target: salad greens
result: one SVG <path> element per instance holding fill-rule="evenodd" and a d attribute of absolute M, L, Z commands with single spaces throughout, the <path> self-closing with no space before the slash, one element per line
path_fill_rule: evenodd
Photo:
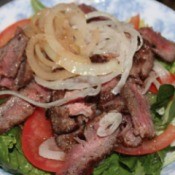
<path fill-rule="evenodd" d="M 94 170 L 93 175 L 160 175 L 164 161 L 164 160 L 166 153 L 172 148 L 167 148 L 163 150 L 153 154 L 142 156 L 128 156 L 114 153 L 105 160 Z"/>
<path fill-rule="evenodd" d="M 164 160 L 167 153 L 174 148 L 168 147 L 168 148 L 150 155 L 140 156 L 128 156 L 114 153 L 101 162 L 99 166 L 94 169 L 93 175 L 160 175 L 160 173 L 164 164 Z M 21 174 L 30 175 L 50 175 L 52 174 L 39 170 L 34 167 L 28 162 L 24 156 L 22 151 L 20 138 L 21 136 L 21 130 L 19 127 L 15 127 L 8 132 L 0 136 L 0 166 L 7 171 L 17 175 Z M 157 95 L 153 94 L 147 94 L 149 101 L 151 105 L 151 110 L 153 118 L 154 123 L 157 130 L 162 130 L 166 128 L 168 124 L 172 121 L 175 116 L 175 88 L 171 85 L 162 85 L 159 90 Z M 38 0 L 30 0 L 35 13 L 41 10 L 46 7 Z M 161 60 L 161 64 L 168 70 L 173 73 L 175 73 L 175 63 L 171 64 L 168 64 L 162 61 Z M 4 103 L 4 99 L 0 99 L 0 104 Z M 175 161 L 171 159 L 169 162 Z M 175 153 L 174 156 L 175 159 Z"/>
<path fill-rule="evenodd" d="M 38 0 L 31 0 L 31 4 L 33 9 L 35 12 L 36 13 L 41 10 L 45 8 L 45 6 Z"/>
<path fill-rule="evenodd" d="M 18 127 L 14 127 L 16 128 L 13 128 L 8 132 L 0 136 L 0 166 L 4 169 L 16 175 L 22 174 L 29 175 L 50 175 L 50 173 L 45 172 L 38 169 L 34 167 L 28 162 L 24 156 L 22 151 L 20 139 L 21 135 L 21 129 Z"/>
<path fill-rule="evenodd" d="M 174 86 L 167 84 L 160 86 L 155 102 L 152 104 L 151 108 L 153 119 L 155 126 L 156 130 L 161 130 L 165 129 L 170 122 L 174 119 L 175 115 L 175 90 Z"/>

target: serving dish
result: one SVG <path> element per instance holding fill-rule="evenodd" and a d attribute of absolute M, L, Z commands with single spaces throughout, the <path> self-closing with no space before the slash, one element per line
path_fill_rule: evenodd
<path fill-rule="evenodd" d="M 51 1 L 44 0 L 40 0 L 47 6 L 52 6 L 58 3 L 63 2 L 75 2 L 82 3 L 86 2 L 86 3 L 95 7 L 100 10 L 105 11 L 114 15 L 120 20 L 128 20 L 132 16 L 137 15 L 135 14 L 140 14 L 141 18 L 145 21 L 146 25 L 152 26 L 156 31 L 161 32 L 163 36 L 175 42 L 175 12 L 169 8 L 153 0 L 133 0 L 129 2 L 129 4 L 127 0 L 70 0 L 49 0 Z M 4 29 L 9 25 L 18 20 L 30 17 L 34 13 L 30 4 L 30 0 L 15 0 L 11 2 L 0 8 L 0 32 Z M 161 175 L 175 175 L 175 162 L 163 169 Z M 9 175 L 9 174 L 0 169 L 0 175 Z"/>

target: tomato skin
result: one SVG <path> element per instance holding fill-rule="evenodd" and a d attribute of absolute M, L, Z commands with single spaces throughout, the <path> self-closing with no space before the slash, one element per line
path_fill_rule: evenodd
<path fill-rule="evenodd" d="M 46 119 L 44 110 L 39 108 L 34 111 L 34 112 L 28 119 L 25 123 L 24 126 L 22 133 L 22 149 L 26 158 L 28 159 L 30 163 L 31 163 L 38 168 L 46 171 L 53 172 L 59 172 L 63 164 L 61 161 L 54 160 L 48 159 L 41 157 L 38 153 L 38 149 L 42 142 L 47 139 L 53 136 L 51 125 L 50 121 Z"/>
<path fill-rule="evenodd" d="M 169 73 L 169 74 L 163 77 L 162 76 L 160 80 L 160 78 L 157 79 L 161 85 L 164 84 L 175 84 L 175 74 Z M 155 85 L 152 84 L 150 87 L 149 91 L 155 94 L 157 94 L 158 90 L 155 86 Z"/>
<path fill-rule="evenodd" d="M 139 13 L 138 15 L 131 17 L 130 21 L 128 22 L 131 23 L 137 31 L 139 28 L 140 22 L 140 18 Z"/>
<path fill-rule="evenodd" d="M 22 27 L 22 28 L 28 24 L 29 24 L 30 20 L 31 19 L 25 19 L 21 20 L 13 24 L 8 27 L 3 31 L 0 33 L 0 47 L 4 46 L 10 39 L 14 37 L 16 30 L 18 27 Z"/>
<path fill-rule="evenodd" d="M 125 147 L 121 145 L 115 148 L 115 150 L 116 152 L 128 155 L 142 155 L 154 153 L 163 149 L 169 146 L 175 139 L 175 126 L 174 126 L 170 124 L 164 132 L 160 135 L 155 137 L 154 139 L 146 141 L 143 142 L 142 145 L 139 146 L 134 148 Z"/>

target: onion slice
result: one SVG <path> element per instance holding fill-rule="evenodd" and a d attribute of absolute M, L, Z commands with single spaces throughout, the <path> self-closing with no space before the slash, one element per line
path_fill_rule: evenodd
<path fill-rule="evenodd" d="M 105 137 L 110 135 L 115 132 L 121 123 L 122 121 L 122 114 L 117 112 L 118 113 L 114 112 L 109 112 L 111 113 L 108 113 L 101 119 L 99 123 L 99 127 L 97 131 L 97 135 L 101 137 Z"/>
<path fill-rule="evenodd" d="M 66 153 L 61 150 L 61 148 L 60 150 L 56 144 L 54 137 L 52 137 L 48 139 L 43 142 L 39 147 L 39 155 L 42 157 L 49 159 L 64 161 Z"/>

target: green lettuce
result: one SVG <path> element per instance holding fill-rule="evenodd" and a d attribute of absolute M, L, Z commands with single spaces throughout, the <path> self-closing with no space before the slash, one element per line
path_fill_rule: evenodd
<path fill-rule="evenodd" d="M 0 166 L 5 170 L 14 174 L 18 175 L 22 174 L 29 175 L 50 175 L 50 173 L 45 172 L 38 169 L 31 165 L 24 156 L 21 147 L 21 140 L 20 142 L 21 134 L 21 129 L 18 127 L 14 127 L 8 132 L 0 136 Z"/>
<path fill-rule="evenodd" d="M 93 175 L 160 175 L 160 171 L 161 172 L 166 154 L 171 148 L 167 148 L 163 150 L 153 154 L 142 156 L 130 156 L 122 155 L 114 153 L 103 161 L 101 162 L 99 166 L 94 169 Z"/>
<path fill-rule="evenodd" d="M 35 12 L 36 13 L 41 10 L 45 8 L 47 8 L 38 0 L 31 0 L 31 4 L 33 9 Z"/>

